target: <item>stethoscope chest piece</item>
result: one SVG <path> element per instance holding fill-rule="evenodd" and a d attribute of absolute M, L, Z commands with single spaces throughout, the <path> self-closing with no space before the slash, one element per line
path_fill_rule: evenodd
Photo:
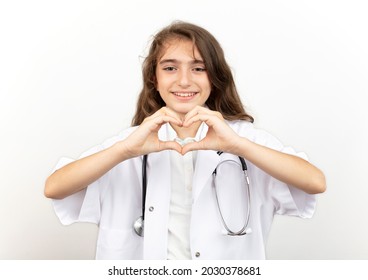
<path fill-rule="evenodd" d="M 143 237 L 144 235 L 144 221 L 142 216 L 141 216 L 134 222 L 133 226 L 135 233 L 139 236 Z"/>

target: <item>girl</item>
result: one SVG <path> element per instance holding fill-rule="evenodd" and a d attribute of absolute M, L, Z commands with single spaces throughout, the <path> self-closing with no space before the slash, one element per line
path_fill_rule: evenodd
<path fill-rule="evenodd" d="M 79 160 L 60 159 L 55 172 L 46 180 L 45 195 L 53 200 L 55 210 L 63 225 L 78 222 L 92 222 L 99 225 L 96 259 L 264 259 L 266 242 L 274 214 L 287 214 L 306 218 L 312 216 L 315 206 L 315 194 L 325 191 L 325 181 L 323 173 L 304 159 L 291 148 L 286 148 L 270 134 L 252 127 L 253 118 L 246 113 L 238 95 L 230 69 L 225 60 L 222 49 L 216 39 L 205 29 L 189 23 L 176 22 L 163 29 L 155 36 L 143 65 L 143 88 L 140 94 L 132 127 L 113 138 L 83 154 Z"/>

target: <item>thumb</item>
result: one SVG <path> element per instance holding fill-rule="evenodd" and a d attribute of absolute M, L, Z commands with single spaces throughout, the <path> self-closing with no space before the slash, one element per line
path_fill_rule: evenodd
<path fill-rule="evenodd" d="M 197 142 L 192 142 L 187 144 L 182 147 L 181 152 L 182 155 L 186 154 L 188 152 L 192 151 L 199 150 L 203 149 L 201 141 Z"/>
<path fill-rule="evenodd" d="M 173 141 L 162 141 L 160 146 L 160 150 L 162 151 L 163 150 L 174 150 L 178 152 L 178 153 L 182 153 L 182 149 L 181 144 L 180 146 L 177 142 Z"/>

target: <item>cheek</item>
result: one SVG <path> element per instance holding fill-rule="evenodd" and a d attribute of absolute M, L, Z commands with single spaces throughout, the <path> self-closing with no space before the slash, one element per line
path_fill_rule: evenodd
<path fill-rule="evenodd" d="M 165 80 L 162 76 L 158 75 L 156 75 L 154 79 L 155 87 L 157 91 L 163 90 L 165 87 Z"/>
<path fill-rule="evenodd" d="M 208 75 L 206 81 L 203 82 L 203 87 L 207 89 L 206 90 L 210 93 L 212 89 L 212 85 L 208 77 Z"/>
<path fill-rule="evenodd" d="M 211 84 L 208 84 L 206 88 L 208 93 L 208 95 L 209 97 L 212 91 L 212 87 Z"/>

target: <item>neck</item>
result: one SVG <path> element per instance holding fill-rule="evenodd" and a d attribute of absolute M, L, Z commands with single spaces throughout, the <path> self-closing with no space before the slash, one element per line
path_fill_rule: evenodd
<path fill-rule="evenodd" d="M 172 124 L 171 125 L 177 134 L 178 137 L 182 139 L 184 139 L 188 137 L 194 138 L 201 124 L 201 122 L 197 122 L 188 127 L 180 127 L 176 125 Z"/>

